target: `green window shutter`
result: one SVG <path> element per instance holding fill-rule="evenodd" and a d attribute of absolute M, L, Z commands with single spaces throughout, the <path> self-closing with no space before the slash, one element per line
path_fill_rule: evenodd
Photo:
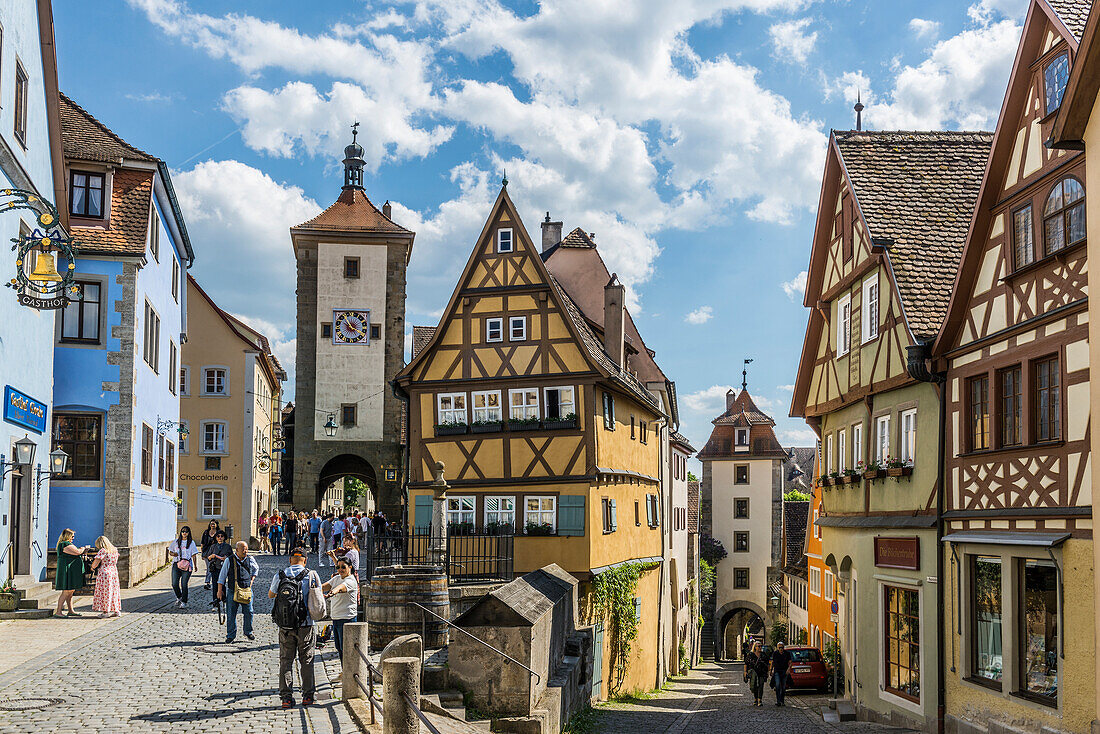
<path fill-rule="evenodd" d="M 585 503 L 586 497 L 582 495 L 561 495 L 558 499 L 558 517 L 557 534 L 561 536 L 585 536 Z"/>
<path fill-rule="evenodd" d="M 415 508 L 414 527 L 421 528 L 429 528 L 431 523 L 431 519 L 433 507 L 433 495 L 415 495 Z"/>

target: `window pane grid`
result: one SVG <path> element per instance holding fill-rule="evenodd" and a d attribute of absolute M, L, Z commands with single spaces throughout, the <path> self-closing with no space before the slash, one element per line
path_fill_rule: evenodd
<path fill-rule="evenodd" d="M 989 407 L 988 390 L 989 380 L 988 376 L 983 375 L 969 379 L 970 450 L 983 450 L 990 448 L 989 437 Z"/>
<path fill-rule="evenodd" d="M 1022 405 L 1021 378 L 1021 366 L 1016 366 L 1000 371 L 1001 407 L 1001 446 L 1017 445 L 1021 443 L 1021 428 L 1020 421 Z"/>
<path fill-rule="evenodd" d="M 1060 376 L 1059 361 L 1057 357 L 1039 361 L 1035 365 L 1035 390 L 1036 440 L 1043 441 L 1060 439 Z"/>
<path fill-rule="evenodd" d="M 920 667 L 919 638 L 920 620 L 918 591 L 895 587 L 885 586 L 886 634 L 886 674 L 887 688 L 893 692 L 915 700 L 920 700 Z"/>

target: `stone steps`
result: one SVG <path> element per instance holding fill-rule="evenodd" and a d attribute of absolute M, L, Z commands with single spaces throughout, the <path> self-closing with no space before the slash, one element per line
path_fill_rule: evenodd
<path fill-rule="evenodd" d="M 458 731 L 472 731 L 487 732 L 491 731 L 491 720 L 468 721 L 464 697 L 461 692 L 452 689 L 429 694 L 421 694 L 421 706 L 423 711 L 435 713 L 466 725 Z"/>
<path fill-rule="evenodd" d="M 59 593 L 53 589 L 53 584 L 47 581 L 38 582 L 28 575 L 15 576 L 13 581 L 20 596 L 19 610 L 49 610 L 55 606 Z"/>

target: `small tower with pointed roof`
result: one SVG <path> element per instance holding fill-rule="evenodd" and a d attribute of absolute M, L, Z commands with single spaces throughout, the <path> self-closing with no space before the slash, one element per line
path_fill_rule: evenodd
<path fill-rule="evenodd" d="M 297 265 L 297 329 L 294 460 L 290 476 L 284 476 L 295 508 L 319 508 L 325 488 L 343 477 L 354 477 L 369 485 L 375 504 L 391 519 L 401 519 L 403 408 L 388 386 L 404 363 L 406 273 L 415 234 L 391 220 L 389 203 L 379 210 L 365 192 L 363 147 L 356 141 L 358 122 L 352 125 L 352 142 L 344 148 L 342 189 L 336 201 L 317 216 L 290 229 Z"/>

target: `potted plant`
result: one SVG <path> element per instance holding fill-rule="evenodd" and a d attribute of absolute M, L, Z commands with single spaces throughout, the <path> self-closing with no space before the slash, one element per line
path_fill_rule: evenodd
<path fill-rule="evenodd" d="M 862 476 L 863 472 L 862 462 L 859 462 L 855 468 L 846 468 L 843 473 L 842 479 L 842 483 L 847 484 L 851 484 L 856 482 Z"/>
<path fill-rule="evenodd" d="M 435 427 L 435 436 L 456 435 L 466 434 L 467 430 L 467 423 L 460 421 L 439 423 Z"/>
<path fill-rule="evenodd" d="M 838 471 L 834 471 L 830 473 L 830 482 L 833 486 L 837 486 L 841 484 L 841 475 Z"/>
<path fill-rule="evenodd" d="M 822 474 L 819 478 L 819 482 L 822 487 L 827 488 L 832 486 L 832 482 L 828 474 Z"/>
<path fill-rule="evenodd" d="M 13 581 L 9 579 L 0 588 L 0 612 L 10 612 L 14 611 L 18 608 L 19 598 Z"/>
<path fill-rule="evenodd" d="M 487 433 L 498 432 L 502 430 L 502 421 L 498 420 L 475 420 L 471 425 L 471 433 Z"/>
<path fill-rule="evenodd" d="M 874 480 L 884 475 L 883 467 L 877 460 L 871 460 L 866 464 L 864 473 L 863 475 L 865 479 Z"/>
<path fill-rule="evenodd" d="M 517 431 L 532 430 L 538 429 L 540 422 L 538 418 L 513 418 L 508 421 L 508 426 L 509 430 Z"/>
<path fill-rule="evenodd" d="M 488 535 L 514 535 L 514 527 L 513 523 L 493 521 L 485 524 L 485 530 Z"/>
<path fill-rule="evenodd" d="M 539 523 L 532 521 L 527 521 L 525 528 L 525 534 L 531 536 L 550 536 L 554 535 L 554 530 L 552 525 L 548 523 Z"/>
<path fill-rule="evenodd" d="M 889 477 L 899 478 L 903 476 L 911 476 L 913 469 L 912 461 L 906 461 L 899 459 L 890 458 L 887 462 L 886 472 Z"/>
<path fill-rule="evenodd" d="M 473 522 L 453 522 L 448 524 L 447 529 L 449 535 L 473 535 Z"/>
<path fill-rule="evenodd" d="M 543 422 L 543 428 L 548 429 L 564 429 L 575 428 L 577 425 L 577 417 L 575 413 L 570 413 L 555 419 L 548 419 Z"/>

